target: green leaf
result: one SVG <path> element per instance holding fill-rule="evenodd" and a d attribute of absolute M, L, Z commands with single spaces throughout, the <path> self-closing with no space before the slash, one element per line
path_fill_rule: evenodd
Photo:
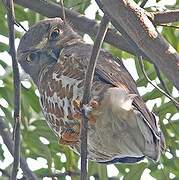
<path fill-rule="evenodd" d="M 173 104 L 174 103 L 170 101 L 170 102 L 165 103 L 160 106 L 161 107 L 156 107 L 154 108 L 154 112 L 159 116 L 163 115 L 161 116 L 163 116 L 168 113 L 173 113 L 171 114 L 177 113 L 177 109 L 176 108 Z"/>
<path fill-rule="evenodd" d="M 2 148 L 2 144 L 0 144 L 0 160 L 3 161 L 5 159 L 4 154 L 4 152 Z"/>
<path fill-rule="evenodd" d="M 46 120 L 37 120 L 32 123 L 31 124 L 31 125 L 36 127 L 36 129 L 34 131 L 35 134 L 39 136 L 42 136 L 46 138 L 52 143 L 57 143 L 58 141 L 54 134 L 50 128 L 47 124 Z"/>
<path fill-rule="evenodd" d="M 136 83 L 137 83 L 137 85 L 138 87 L 145 86 L 147 85 L 148 81 L 144 75 L 142 71 L 140 66 L 139 61 L 138 59 L 135 59 L 135 62 L 136 68 L 139 78 Z M 152 64 L 148 62 L 143 60 L 144 65 L 145 69 L 145 71 L 148 77 L 152 80 L 153 80 L 157 77 L 156 76 L 155 70 Z"/>
<path fill-rule="evenodd" d="M 23 131 L 23 138 L 24 142 L 26 142 L 25 144 L 28 148 L 32 150 L 32 152 L 41 157 L 43 157 L 49 161 L 50 163 L 51 159 L 51 154 L 47 145 L 43 144 L 39 139 L 39 136 L 32 131 Z"/>
<path fill-rule="evenodd" d="M 101 164 L 97 166 L 98 173 L 99 179 L 108 180 L 108 179 L 107 176 L 108 178 L 107 171 L 107 167 L 108 166 L 104 165 Z"/>
<path fill-rule="evenodd" d="M 65 0 L 64 3 L 65 7 L 72 9 L 79 12 L 79 13 L 83 14 L 85 10 L 90 4 L 90 0 L 74 0 L 76 1 L 72 0 Z"/>
<path fill-rule="evenodd" d="M 43 176 L 50 174 L 49 170 L 45 168 L 40 168 L 42 169 L 35 170 L 34 172 L 37 176 L 41 177 L 45 177 Z"/>
<path fill-rule="evenodd" d="M 138 164 L 134 164 L 136 165 L 131 168 L 130 169 L 129 173 L 126 175 L 125 175 L 123 180 L 132 180 L 130 179 L 135 180 L 139 180 L 140 179 L 143 172 L 147 167 L 147 163 L 141 162 L 143 163 Z"/>
<path fill-rule="evenodd" d="M 0 60 L 0 66 L 1 64 L 3 68 L 6 69 L 8 66 L 4 61 Z M 7 49 L 6 48 L 6 50 L 7 50 Z"/>
<path fill-rule="evenodd" d="M 9 46 L 7 44 L 0 42 L 1 46 L 0 44 L 0 52 L 7 51 L 8 51 Z"/>
<path fill-rule="evenodd" d="M 39 99 L 35 93 L 33 88 L 30 88 L 28 89 L 22 86 L 21 85 L 22 89 L 22 93 L 25 103 L 28 103 L 32 108 L 35 112 L 39 113 L 41 111 L 39 103 Z"/>
<path fill-rule="evenodd" d="M 88 175 L 91 176 L 96 176 L 100 179 L 106 180 L 108 179 L 107 176 L 108 178 L 107 171 L 107 167 L 106 165 L 98 164 L 94 162 L 89 162 L 88 168 L 89 167 L 88 171 Z"/>
<path fill-rule="evenodd" d="M 177 42 L 178 44 L 177 39 L 175 35 L 175 29 L 173 28 L 165 27 L 163 31 L 162 32 L 163 35 L 176 50 L 177 48 Z"/>
<path fill-rule="evenodd" d="M 160 97 L 163 96 L 163 92 L 162 94 L 159 90 L 155 89 L 153 90 L 150 92 L 149 92 L 142 96 L 142 98 L 145 102 L 149 100 L 155 99 Z"/>
<path fill-rule="evenodd" d="M 16 17 L 16 19 L 19 21 L 26 21 L 28 18 L 27 12 L 24 11 L 24 8 L 20 7 L 22 6 L 16 5 L 15 6 L 16 15 L 15 13 Z"/>

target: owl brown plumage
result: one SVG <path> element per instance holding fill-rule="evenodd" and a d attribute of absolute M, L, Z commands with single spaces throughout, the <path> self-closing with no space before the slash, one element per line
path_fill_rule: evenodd
<path fill-rule="evenodd" d="M 34 26 L 22 37 L 18 50 L 18 60 L 22 67 L 31 77 L 38 88 L 40 93 L 40 102 L 43 113 L 49 125 L 58 137 L 60 143 L 68 145 L 74 150 L 79 153 L 80 148 L 79 135 L 80 137 L 81 114 L 80 105 L 83 95 L 84 78 L 92 50 L 92 46 L 84 43 L 82 39 L 68 24 L 63 22 L 60 18 L 43 20 Z M 128 162 L 130 163 L 139 161 L 146 156 L 154 160 L 158 160 L 164 143 L 157 126 L 155 117 L 147 108 L 140 96 L 137 90 L 136 84 L 120 60 L 111 56 L 108 52 L 101 50 L 98 60 L 92 85 L 91 100 L 86 107 L 86 111 L 89 119 L 88 142 L 88 158 L 94 161 L 105 163 Z"/>

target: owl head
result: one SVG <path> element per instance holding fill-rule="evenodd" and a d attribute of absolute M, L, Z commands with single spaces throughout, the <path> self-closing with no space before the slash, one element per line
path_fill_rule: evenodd
<path fill-rule="evenodd" d="M 71 28 L 69 24 L 65 22 L 65 23 L 59 18 L 51 18 L 53 19 L 48 19 L 41 21 L 30 28 L 24 35 L 21 39 L 18 48 L 17 53 L 17 57 L 18 61 L 26 73 L 28 73 L 36 84 L 38 83 L 38 76 L 42 69 L 49 65 L 53 65 L 57 60 L 59 56 L 60 52 L 64 47 L 74 43 L 75 42 L 82 39 L 81 38 L 72 28 Z"/>

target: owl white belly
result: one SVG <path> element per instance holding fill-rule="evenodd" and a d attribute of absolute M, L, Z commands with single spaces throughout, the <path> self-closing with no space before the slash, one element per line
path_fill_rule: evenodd
<path fill-rule="evenodd" d="M 102 162 L 109 161 L 115 158 L 132 157 L 140 157 L 146 155 L 150 157 L 155 158 L 159 155 L 156 151 L 152 133 L 148 126 L 147 126 L 142 118 L 141 114 L 137 111 L 133 110 L 132 107 L 128 109 L 121 108 L 120 104 L 121 96 L 118 97 L 114 92 L 111 92 L 115 94 L 115 98 L 111 98 L 111 94 L 109 93 L 105 96 L 101 104 L 100 113 L 98 114 L 96 122 L 94 126 L 89 129 L 88 134 L 88 142 L 89 158 L 90 158 L 96 161 Z M 130 107 L 132 102 L 132 101 L 130 102 L 126 102 Z M 119 104 L 115 104 L 116 101 Z"/>
<path fill-rule="evenodd" d="M 132 97 L 126 92 L 121 88 L 109 88 L 109 86 L 101 97 L 99 109 L 97 112 L 93 112 L 96 118 L 96 123 L 93 125 L 89 125 L 88 136 L 88 157 L 92 160 L 100 162 L 104 162 L 112 160 L 117 157 L 117 158 L 130 157 L 141 157 L 146 155 L 154 159 L 157 159 L 159 153 L 155 146 L 153 135 L 151 131 L 144 121 L 142 115 L 137 110 L 133 110 L 132 105 Z M 75 107 L 73 105 L 73 100 L 77 99 L 81 100 L 83 95 L 83 84 L 79 88 L 79 84 L 83 82 L 83 79 L 79 80 L 62 76 L 58 79 L 54 74 L 52 79 L 47 86 L 47 88 L 44 92 L 44 96 L 41 97 L 41 105 L 45 116 L 48 120 L 49 125 L 50 125 L 59 138 L 66 128 L 76 126 L 76 123 L 80 127 L 80 120 L 73 119 L 73 114 L 76 113 Z M 92 98 L 97 97 L 101 93 L 101 89 L 104 90 L 98 82 L 92 87 L 95 87 L 92 92 Z M 78 141 L 73 147 L 79 154 L 80 148 L 80 144 Z M 55 83 L 59 83 L 61 89 L 57 91 L 56 88 Z M 81 131 L 78 129 L 78 133 Z"/>

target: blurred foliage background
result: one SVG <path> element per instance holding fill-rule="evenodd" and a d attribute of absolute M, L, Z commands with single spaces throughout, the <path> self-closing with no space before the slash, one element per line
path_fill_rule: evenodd
<path fill-rule="evenodd" d="M 113 179 L 136 180 L 143 179 L 147 180 L 152 179 L 162 180 L 169 179 L 179 179 L 179 114 L 173 103 L 157 90 L 152 87 L 148 82 L 141 71 L 137 58 L 132 55 L 115 48 L 108 44 L 104 43 L 103 47 L 109 51 L 115 56 L 122 58 L 127 67 L 135 78 L 139 91 L 150 109 L 156 114 L 165 137 L 167 147 L 166 152 L 162 155 L 160 163 L 155 164 L 154 162 L 146 159 L 139 163 L 131 165 L 125 164 L 107 165 L 109 166 L 88 162 L 90 180 L 100 179 L 101 180 Z M 59 145 L 56 137 L 48 127 L 41 113 L 38 100 L 38 92 L 30 79 L 29 80 L 23 72 L 21 73 L 22 83 L 21 99 L 22 107 L 21 138 L 21 151 L 22 155 L 27 161 L 29 166 L 39 179 L 45 179 L 55 173 L 74 172 L 79 172 L 79 157 L 67 147 L 62 145 Z M 8 35 L 6 11 L 1 0 L 0 2 L 0 115 L 3 119 L 10 132 L 12 132 L 13 124 L 13 120 L 12 116 L 13 112 L 13 93 L 12 76 L 11 59 L 8 53 Z M 98 21 L 100 18 L 100 13 L 94 4 L 94 0 L 65 0 L 64 3 L 67 8 L 71 9 L 87 16 L 91 13 Z M 27 28 L 40 20 L 46 18 L 41 15 L 26 8 L 16 5 L 15 10 L 16 20 L 21 23 Z M 0 180 L 9 179 L 2 172 L 4 171 L 9 173 L 12 166 L 12 158 L 3 142 L 2 138 L 0 136 Z M 158 27 L 158 29 L 161 33 L 173 46 L 177 50 L 179 50 L 179 33 L 177 29 L 168 27 Z M 175 9 L 179 6 L 179 2 L 171 1 L 169 5 L 167 5 L 168 1 L 162 2 L 164 1 L 156 1 L 158 2 L 152 1 L 146 9 L 156 11 L 159 9 Z M 145 66 L 146 71 L 151 80 L 159 86 L 161 85 L 153 65 L 146 61 Z M 162 78 L 171 94 L 176 97 L 178 97 L 178 93 L 171 83 L 165 77 L 162 73 Z M 20 28 L 16 28 L 16 46 L 18 45 L 19 39 L 23 35 L 24 31 Z M 61 180 L 66 179 L 78 180 L 80 176 L 73 176 L 66 175 L 57 177 Z M 20 171 L 18 176 L 22 179 L 22 172 Z M 174 23 L 176 27 L 179 23 Z M 142 2 L 136 1 L 140 4 Z M 56 0 L 52 0 L 56 3 Z"/>

